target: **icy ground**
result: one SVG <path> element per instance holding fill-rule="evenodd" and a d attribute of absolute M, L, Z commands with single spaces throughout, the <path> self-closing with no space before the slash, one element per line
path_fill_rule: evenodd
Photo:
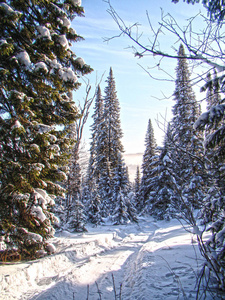
<path fill-rule="evenodd" d="M 7 300 L 11 299 L 66 300 L 86 300 L 88 295 L 88 300 L 95 300 L 100 299 L 98 288 L 101 293 L 101 299 L 110 300 L 115 298 L 113 286 L 113 278 L 114 276 L 117 296 L 119 300 L 120 286 L 122 284 L 122 300 L 184 299 L 195 299 L 196 281 L 197 272 L 202 262 L 194 237 L 183 228 L 178 221 L 174 220 L 169 222 L 163 221 L 156 222 L 152 218 L 140 220 L 138 224 L 133 224 L 114 226 L 107 225 L 93 228 L 88 226 L 88 233 L 71 233 L 64 231 L 57 235 L 52 241 L 57 248 L 56 254 L 34 261 L 4 265 L 0 265 L 0 299 Z"/>

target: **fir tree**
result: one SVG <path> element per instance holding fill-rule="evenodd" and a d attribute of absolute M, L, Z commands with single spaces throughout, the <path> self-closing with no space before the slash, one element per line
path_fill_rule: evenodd
<path fill-rule="evenodd" d="M 35 257 L 44 247 L 48 238 L 53 236 L 54 232 L 52 225 L 54 221 L 54 216 L 50 211 L 55 195 L 63 195 L 64 189 L 57 183 L 61 180 L 67 180 L 63 167 L 68 163 L 68 149 L 71 145 L 71 140 L 67 138 L 66 126 L 78 119 L 78 110 L 68 94 L 79 87 L 78 77 L 91 71 L 90 67 L 85 64 L 82 58 L 78 58 L 69 48 L 70 43 L 82 40 L 71 27 L 71 22 L 75 16 L 83 16 L 83 8 L 72 1 L 66 4 L 62 1 L 39 2 L 35 1 L 8 1 L 0 4 L 0 26 L 5 29 L 1 31 L 0 54 L 0 75 L 1 81 L 0 104 L 0 180 L 1 184 L 0 197 L 0 211 L 1 229 L 8 245 L 18 251 L 22 257 Z M 59 126 L 64 130 L 59 130 Z"/>

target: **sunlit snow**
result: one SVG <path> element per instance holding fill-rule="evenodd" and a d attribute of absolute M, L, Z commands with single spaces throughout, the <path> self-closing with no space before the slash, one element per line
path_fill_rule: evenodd
<path fill-rule="evenodd" d="M 178 221 L 174 220 L 168 222 L 164 221 L 155 221 L 151 218 L 144 218 L 139 220 L 138 224 L 119 225 L 117 226 L 107 225 L 96 227 L 87 226 L 88 233 L 73 233 L 66 231 L 59 232 L 50 242 L 47 251 L 55 253 L 35 261 L 21 262 L 14 264 L 2 265 L 0 269 L 0 299 L 25 299 L 52 300 L 72 299 L 80 300 L 87 299 L 88 290 L 90 300 L 99 300 L 98 286 L 102 299 L 109 300 L 115 299 L 113 284 L 113 276 L 118 297 L 121 285 L 122 300 L 141 299 L 145 300 L 154 299 L 168 299 L 172 300 L 183 299 L 196 299 L 196 277 L 203 261 L 200 255 L 194 235 L 184 229 Z"/>

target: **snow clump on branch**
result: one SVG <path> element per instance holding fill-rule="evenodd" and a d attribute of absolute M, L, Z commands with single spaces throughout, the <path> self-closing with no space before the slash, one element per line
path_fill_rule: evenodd
<path fill-rule="evenodd" d="M 21 64 L 25 65 L 26 68 L 29 69 L 31 68 L 31 63 L 29 55 L 26 51 L 23 51 L 19 52 L 16 56 L 16 57 L 20 62 Z"/>
<path fill-rule="evenodd" d="M 71 0 L 74 5 L 81 6 L 81 2 L 83 1 L 79 0 Z"/>
<path fill-rule="evenodd" d="M 76 61 L 82 68 L 85 64 L 85 62 L 83 58 L 79 57 L 76 59 Z"/>
<path fill-rule="evenodd" d="M 51 40 L 51 36 L 50 32 L 48 28 L 44 26 L 38 26 L 37 29 L 40 35 L 39 34 L 38 38 L 46 38 L 50 40 Z"/>

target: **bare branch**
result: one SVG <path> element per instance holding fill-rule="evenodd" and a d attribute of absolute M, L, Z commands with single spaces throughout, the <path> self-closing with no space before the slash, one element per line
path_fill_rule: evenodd
<path fill-rule="evenodd" d="M 199 12 L 195 17 L 189 19 L 186 27 L 182 29 L 173 17 L 169 14 L 164 15 L 162 10 L 161 21 L 159 23 L 159 27 L 156 31 L 152 26 L 148 12 L 147 13 L 147 18 L 151 31 L 153 34 L 153 40 L 149 39 L 150 45 L 144 45 L 140 39 L 143 34 L 138 34 L 140 24 L 136 23 L 130 26 L 127 26 L 122 18 L 120 17 L 111 4 L 110 0 L 104 0 L 109 6 L 107 12 L 110 14 L 121 32 L 117 35 L 109 38 L 105 38 L 105 41 L 109 41 L 112 39 L 120 37 L 124 35 L 129 37 L 130 40 L 136 45 L 137 49 L 133 46 L 131 47 L 134 51 L 134 55 L 140 58 L 148 54 L 155 56 L 175 59 L 180 58 L 178 54 L 168 53 L 164 49 L 162 52 L 159 48 L 160 43 L 159 36 L 163 29 L 177 37 L 178 41 L 181 41 L 188 50 L 188 54 L 185 58 L 194 61 L 200 61 L 206 63 L 220 71 L 225 71 L 224 61 L 225 59 L 225 55 L 221 49 L 221 42 L 225 45 L 224 39 L 221 39 L 221 34 L 220 30 L 216 24 L 211 24 L 208 19 L 204 18 Z M 198 17 L 202 17 L 206 25 L 205 29 L 200 32 L 193 32 L 193 23 Z M 134 29 L 136 30 L 134 34 Z"/>

